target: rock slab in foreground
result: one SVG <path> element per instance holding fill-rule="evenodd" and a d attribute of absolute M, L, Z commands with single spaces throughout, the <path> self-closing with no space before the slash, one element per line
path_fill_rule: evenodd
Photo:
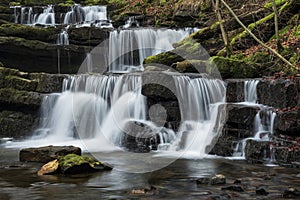
<path fill-rule="evenodd" d="M 44 146 L 46 147 L 30 148 L 22 149 L 19 154 L 19 157 L 20 161 L 25 162 L 42 162 L 44 163 L 49 162 L 56 159 L 61 156 L 66 156 L 64 155 L 72 154 L 81 155 L 81 150 L 79 147 L 69 146 Z"/>
<path fill-rule="evenodd" d="M 43 165 L 41 169 L 38 171 L 38 175 L 56 174 L 60 173 L 61 174 L 73 174 L 86 173 L 99 171 L 110 170 L 112 169 L 112 167 L 102 163 L 95 159 L 90 157 L 77 155 L 75 154 L 67 154 L 69 155 L 59 157 L 59 158 L 49 162 L 47 164 Z"/>

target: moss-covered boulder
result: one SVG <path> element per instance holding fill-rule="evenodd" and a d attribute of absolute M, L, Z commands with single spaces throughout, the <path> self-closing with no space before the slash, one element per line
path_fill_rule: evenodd
<path fill-rule="evenodd" d="M 228 58 L 216 56 L 212 57 L 211 61 L 216 65 L 220 72 L 223 78 L 254 78 L 259 77 L 260 73 L 260 66 L 259 66 L 254 63 L 248 62 L 241 60 L 239 60 Z"/>
<path fill-rule="evenodd" d="M 110 170 L 113 168 L 110 166 L 106 165 L 91 157 L 85 156 L 81 156 L 74 154 L 68 154 L 50 162 L 42 166 L 41 170 L 39 170 L 38 175 L 42 175 L 59 173 L 66 174 L 72 174 L 87 173 L 106 170 Z"/>
<path fill-rule="evenodd" d="M 185 59 L 183 58 L 177 54 L 171 51 L 167 52 L 165 52 L 145 58 L 144 63 L 145 65 L 152 64 L 161 64 L 166 66 L 170 66 L 174 63 L 183 61 Z"/>

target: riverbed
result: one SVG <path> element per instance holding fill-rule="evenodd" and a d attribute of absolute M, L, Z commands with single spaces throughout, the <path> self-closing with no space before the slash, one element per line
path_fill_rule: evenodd
<path fill-rule="evenodd" d="M 139 163 L 134 163 L 118 152 L 102 153 L 103 161 L 118 166 L 111 171 L 99 172 L 91 174 L 71 175 L 52 175 L 38 176 L 37 173 L 42 164 L 38 163 L 23 163 L 18 161 L 18 154 L 19 150 L 0 147 L 0 199 L 112 199 L 227 199 L 231 198 L 236 199 L 280 199 L 291 190 L 296 189 L 300 190 L 300 168 L 287 168 L 279 166 L 272 166 L 249 164 L 244 160 L 233 160 L 222 158 L 184 159 L 178 159 L 167 166 L 161 169 L 146 173 L 130 173 L 126 172 L 126 166 L 135 166 Z M 217 174 L 223 174 L 226 178 L 226 184 L 215 185 L 205 184 L 197 184 L 197 179 L 205 177 L 211 177 Z M 244 191 L 235 191 L 229 190 L 228 186 L 238 186 L 244 189 Z M 257 189 L 262 188 L 269 194 L 261 195 L 256 194 Z M 162 160 L 167 160 L 170 158 L 159 158 Z M 120 166 L 124 166 L 124 171 Z"/>

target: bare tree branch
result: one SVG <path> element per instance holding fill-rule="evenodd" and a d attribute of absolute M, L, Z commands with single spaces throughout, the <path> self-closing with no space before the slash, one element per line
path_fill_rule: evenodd
<path fill-rule="evenodd" d="M 233 16 L 236 20 L 244 29 L 250 35 L 260 44 L 265 48 L 272 52 L 273 53 L 284 62 L 292 68 L 297 70 L 297 67 L 295 66 L 291 63 L 275 50 L 266 45 L 264 42 L 259 39 L 243 24 L 238 17 L 231 8 L 224 0 L 220 0 Z"/>

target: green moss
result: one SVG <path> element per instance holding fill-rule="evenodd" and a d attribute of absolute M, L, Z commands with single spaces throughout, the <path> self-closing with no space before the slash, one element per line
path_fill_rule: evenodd
<path fill-rule="evenodd" d="M 38 40 L 48 42 L 56 41 L 54 40 L 57 38 L 57 34 L 61 31 L 59 29 L 54 27 L 42 28 L 17 24 L 4 24 L 0 26 L 0 36 L 20 37 L 27 39 L 34 40 Z"/>
<path fill-rule="evenodd" d="M 209 64 L 208 61 L 198 60 L 187 60 L 180 62 L 176 63 L 176 71 L 180 72 L 181 73 L 207 73 L 206 69 Z"/>
<path fill-rule="evenodd" d="M 2 66 L 0 68 L 0 75 L 4 76 L 11 75 L 19 75 L 20 73 L 20 71 L 16 69 L 6 68 Z"/>
<path fill-rule="evenodd" d="M 31 92 L 21 90 L 17 90 L 12 88 L 1 88 L 0 91 L 0 102 L 9 104 L 13 104 L 19 106 L 25 106 L 30 105 L 36 107 L 34 108 L 38 108 L 40 106 L 42 99 L 42 97 L 41 96 Z"/>
<path fill-rule="evenodd" d="M 272 13 L 267 16 L 253 23 L 249 24 L 247 28 L 251 31 L 257 26 L 262 24 L 274 18 L 274 13 Z M 232 45 L 234 45 L 236 42 L 237 41 L 244 37 L 248 36 L 248 33 L 245 29 L 244 31 L 240 33 L 234 37 L 232 39 L 230 43 Z"/>
<path fill-rule="evenodd" d="M 276 7 L 277 6 L 282 5 L 282 4 L 287 2 L 287 0 L 275 0 Z M 271 0 L 271 1 L 266 3 L 264 6 L 266 8 L 272 8 L 273 6 L 273 0 Z"/>
<path fill-rule="evenodd" d="M 11 2 L 10 1 L 9 6 L 20 6 L 22 4 L 19 2 Z"/>
<path fill-rule="evenodd" d="M 0 87 L 3 88 L 12 88 L 18 90 L 35 91 L 37 87 L 38 83 L 36 82 L 38 81 L 30 80 L 16 76 L 12 75 L 6 76 L 0 75 L 1 78 L 0 83 Z"/>
<path fill-rule="evenodd" d="M 216 56 L 211 58 L 211 62 L 216 65 L 223 78 L 254 78 L 259 76 L 259 67 L 254 63 L 248 62 L 241 60 L 236 60 L 231 58 L 227 58 Z"/>
<path fill-rule="evenodd" d="M 74 154 L 68 154 L 68 155 L 61 157 L 58 159 L 59 165 L 59 167 L 63 168 L 67 168 L 71 167 L 75 165 L 89 164 L 91 167 L 95 167 L 95 165 L 99 165 L 102 164 L 98 161 L 90 157 L 85 156 L 81 156 Z"/>
<path fill-rule="evenodd" d="M 72 6 L 76 3 L 72 0 L 68 0 L 65 2 L 57 4 L 60 6 L 66 6 L 67 7 Z"/>
<path fill-rule="evenodd" d="M 162 64 L 167 66 L 171 66 L 174 63 L 179 62 L 185 60 L 177 54 L 176 54 L 172 52 L 162 52 L 164 53 L 160 53 L 160 54 L 148 57 L 144 60 L 144 64 Z"/>

